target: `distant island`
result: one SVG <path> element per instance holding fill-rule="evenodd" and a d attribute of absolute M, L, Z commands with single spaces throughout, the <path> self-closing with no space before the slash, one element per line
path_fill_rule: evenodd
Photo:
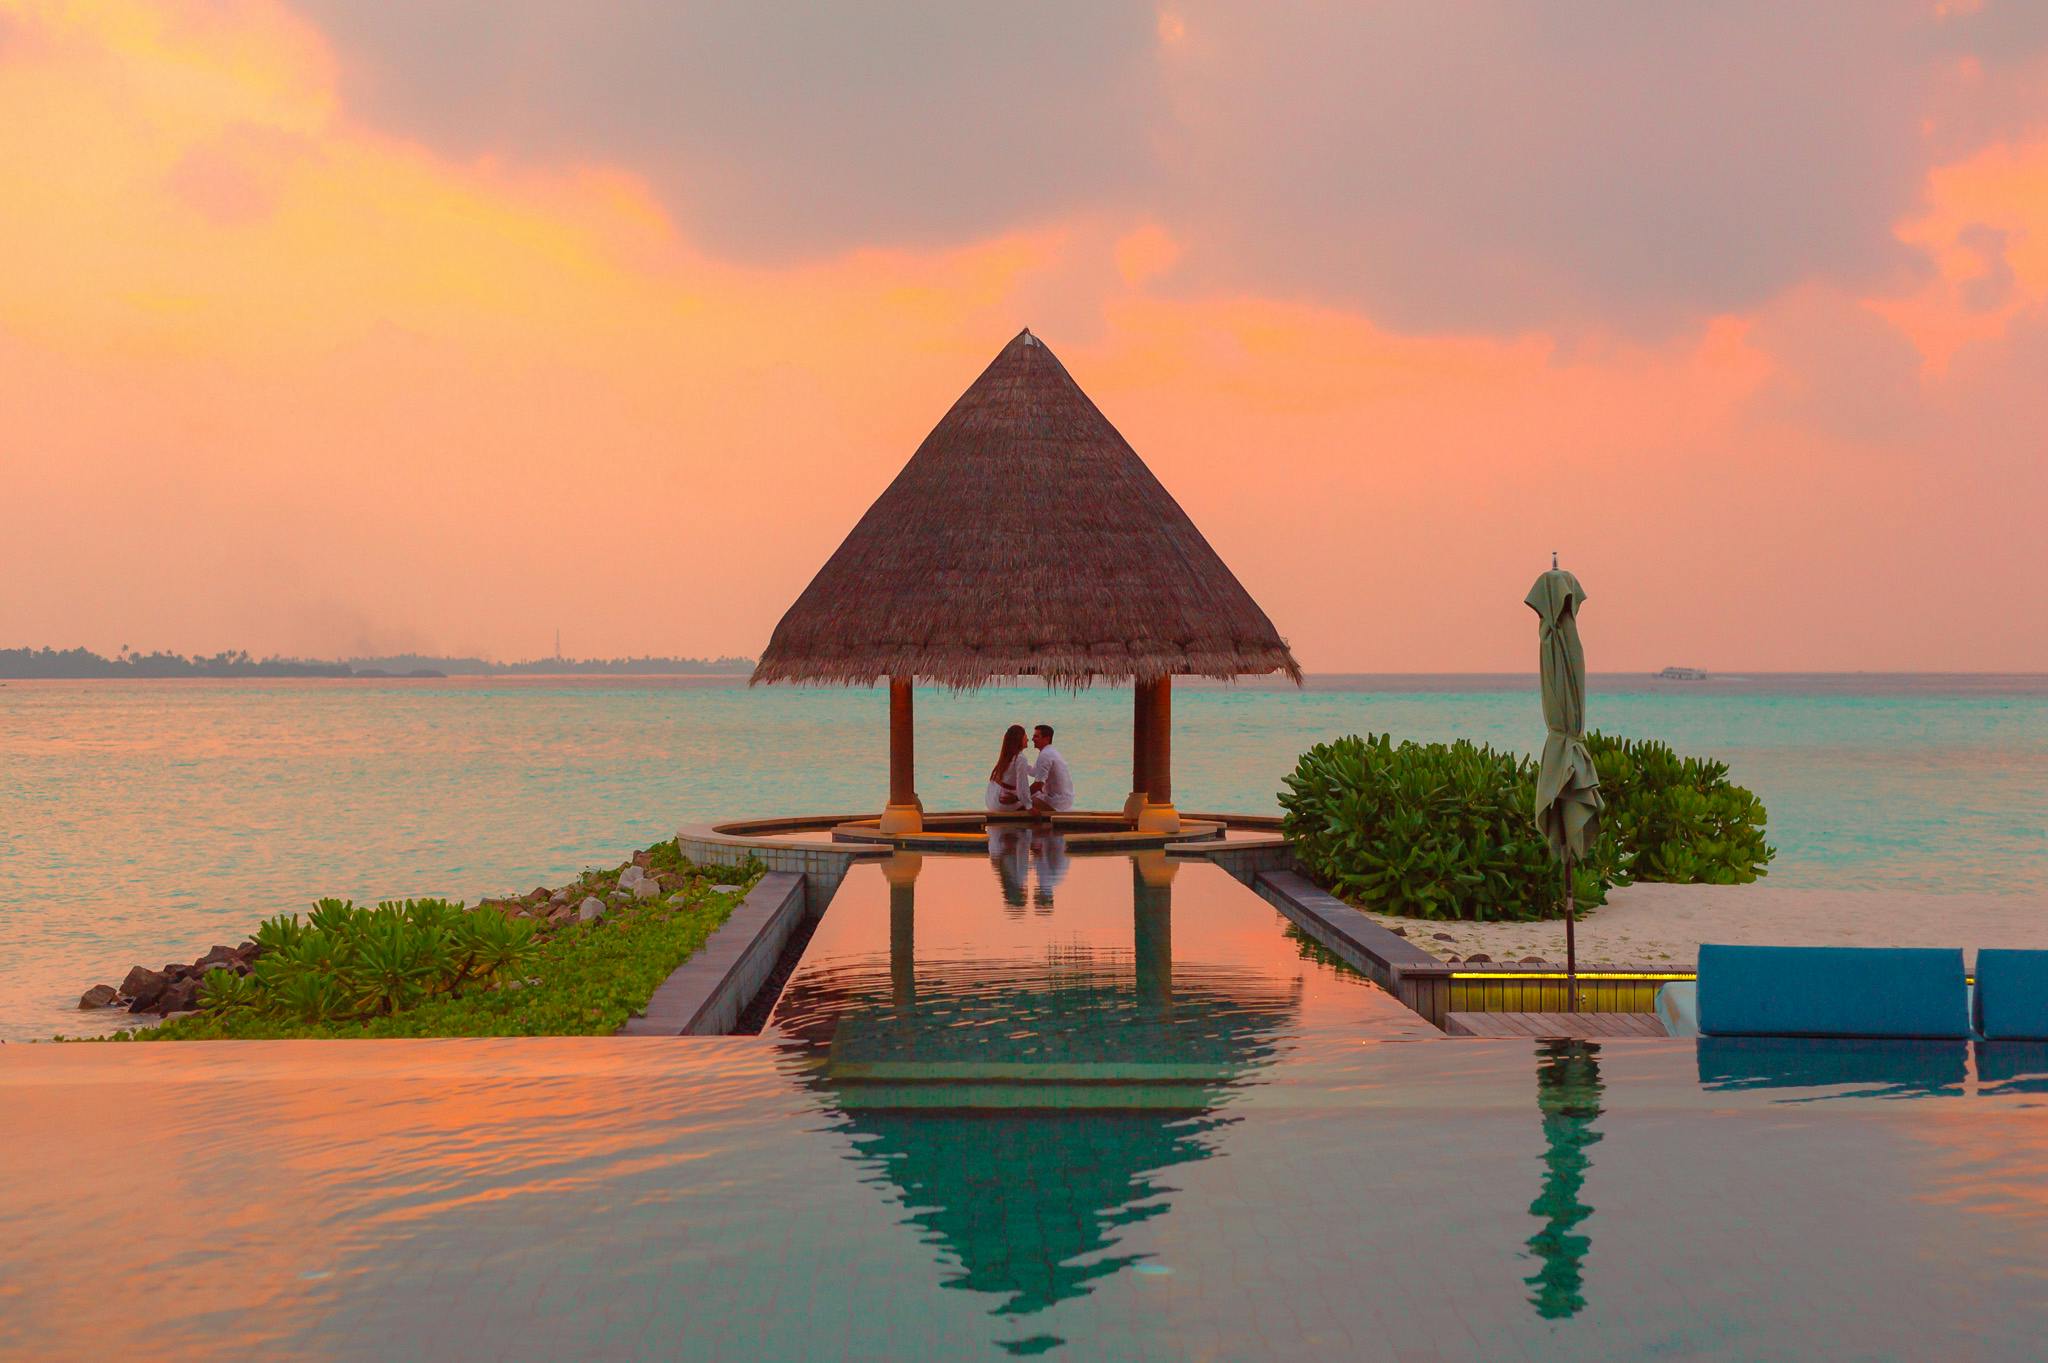
<path fill-rule="evenodd" d="M 244 651 L 225 651 L 209 656 L 186 656 L 170 652 L 134 653 L 125 651 L 111 659 L 83 648 L 0 649 L 0 679 L 172 678 L 179 677 L 415 677 L 514 675 L 748 675 L 754 669 L 753 659 L 731 657 L 708 659 L 644 656 L 603 659 L 550 658 L 504 663 L 478 658 L 408 654 L 329 661 L 276 657 L 257 658 Z"/>

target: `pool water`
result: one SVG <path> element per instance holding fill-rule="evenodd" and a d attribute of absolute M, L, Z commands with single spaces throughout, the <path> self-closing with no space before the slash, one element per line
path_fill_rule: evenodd
<path fill-rule="evenodd" d="M 1205 1107 L 1204 1086 L 1249 1081 L 1304 1034 L 1418 1039 L 1433 1029 L 1365 977 L 1317 963 L 1282 915 L 1215 865 L 1160 853 L 1068 856 L 1062 835 L 1017 827 L 996 830 L 986 856 L 899 854 L 888 863 L 852 866 L 767 1022 L 770 1034 L 800 1042 L 822 1078 L 861 1106 L 1158 1106 L 1183 1100 Z"/>
<path fill-rule="evenodd" d="M 0 1054 L 9 1172 L 0 1186 L 0 1357 L 304 1358 L 1127 1359 L 2038 1357 L 2048 1298 L 2048 1046 L 1484 1042 L 1433 1037 L 1372 983 L 1319 961 L 1264 902 L 1212 866 L 1147 856 L 1073 857 L 1038 845 L 854 869 L 758 1037 L 4 1046 Z"/>

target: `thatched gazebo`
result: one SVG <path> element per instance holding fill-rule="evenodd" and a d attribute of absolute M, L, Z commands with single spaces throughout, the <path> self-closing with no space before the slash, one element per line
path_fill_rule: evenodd
<path fill-rule="evenodd" d="M 1079 689 L 1098 679 L 1135 683 L 1132 793 L 1125 812 L 1140 829 L 1171 832 L 1179 827 L 1171 790 L 1171 678 L 1184 674 L 1222 678 L 1282 671 L 1299 684 L 1302 674 L 1284 639 L 1158 480 L 1042 342 L 1026 329 L 1010 342 L 945 415 L 780 621 L 753 675 L 753 681 L 872 685 L 887 677 L 890 687 L 890 785 L 882 832 L 916 832 L 923 824 L 914 778 L 911 685 L 920 679 L 966 690 L 1005 676 L 1036 675 L 1049 686 Z"/>

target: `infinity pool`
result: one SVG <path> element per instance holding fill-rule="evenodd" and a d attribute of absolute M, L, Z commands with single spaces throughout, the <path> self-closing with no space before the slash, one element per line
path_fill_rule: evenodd
<path fill-rule="evenodd" d="M 2048 1322 L 2048 1048 L 1698 1047 L 1692 1042 L 1526 1043 L 1431 1039 L 1375 986 L 1306 955 L 1267 905 L 1210 866 L 1073 858 L 1031 847 L 1019 862 L 939 857 L 850 875 L 759 1038 L 30 1046 L 0 1048 L 8 1176 L 0 1186 L 0 1356 L 30 1358 L 124 1353 L 155 1358 L 1131 1359 L 2037 1357 Z"/>

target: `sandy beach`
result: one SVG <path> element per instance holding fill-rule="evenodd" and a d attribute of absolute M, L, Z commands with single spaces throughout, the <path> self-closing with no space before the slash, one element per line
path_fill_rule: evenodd
<path fill-rule="evenodd" d="M 1960 946 L 1971 959 L 1980 945 L 2048 949 L 2048 901 L 2023 895 L 1957 894 L 1779 888 L 1759 883 L 1739 886 L 1640 884 L 1614 890 L 1607 904 L 1584 914 L 1577 927 L 1579 961 L 1618 965 L 1692 965 L 1701 942 L 1779 945 Z M 1500 963 L 1534 956 L 1558 963 L 1564 960 L 1564 923 L 1448 923 L 1373 914 L 1384 926 L 1402 928 L 1413 942 L 1447 959 L 1483 953 Z"/>

